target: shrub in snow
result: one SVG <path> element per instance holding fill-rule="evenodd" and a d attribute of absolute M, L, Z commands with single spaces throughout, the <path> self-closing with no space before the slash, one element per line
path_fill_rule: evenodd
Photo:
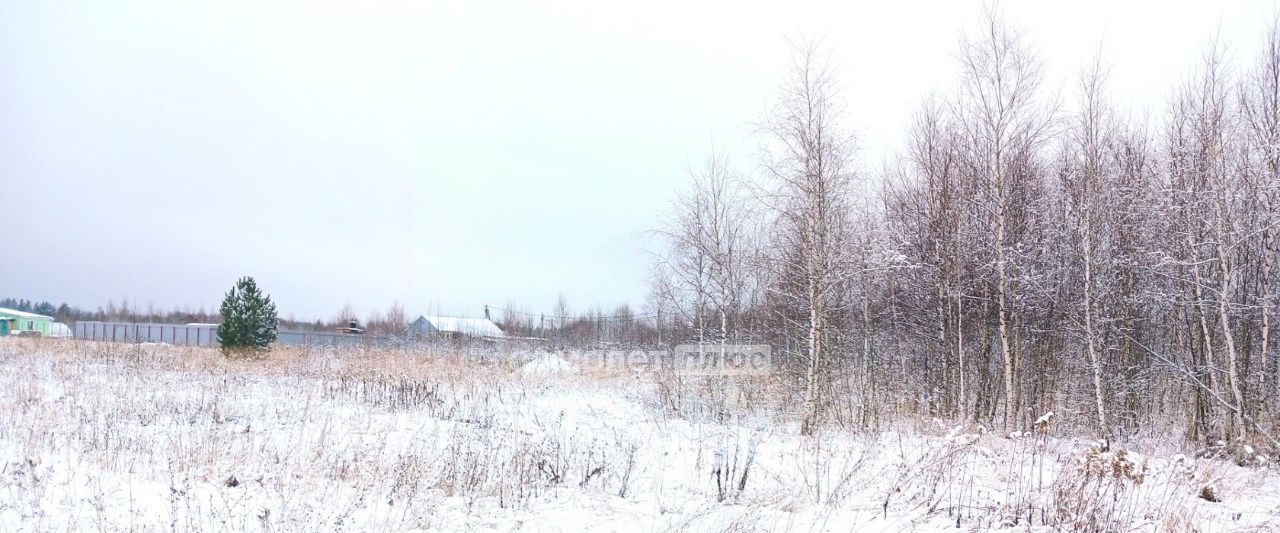
<path fill-rule="evenodd" d="M 1033 428 L 1037 434 L 1046 434 L 1055 416 L 1053 411 L 1048 411 L 1048 412 L 1039 417 L 1033 424 Z"/>
<path fill-rule="evenodd" d="M 744 443 L 736 438 L 732 438 L 732 443 L 722 440 L 719 448 L 715 453 L 712 475 L 716 486 L 717 496 L 717 501 L 723 502 L 727 499 L 736 498 L 745 490 L 750 472 L 755 459 L 758 443 L 753 436 L 748 442 Z"/>
<path fill-rule="evenodd" d="M 1198 495 L 1200 498 L 1209 502 L 1217 503 L 1221 501 L 1217 493 L 1216 487 L 1212 484 L 1208 484 L 1201 487 Z"/>
<path fill-rule="evenodd" d="M 1145 481 L 1148 471 L 1147 460 L 1140 455 L 1118 447 L 1113 451 L 1104 451 L 1099 445 L 1091 445 L 1077 460 L 1074 467 L 1066 467 L 1053 492 L 1054 505 L 1059 525 L 1066 525 L 1078 530 L 1103 531 L 1124 529 L 1135 521 L 1134 511 L 1141 507 L 1135 504 L 1143 497 L 1136 489 Z"/>
<path fill-rule="evenodd" d="M 1238 466 L 1246 466 L 1250 467 L 1257 466 L 1265 466 L 1268 461 L 1267 455 L 1258 451 L 1255 447 L 1247 443 L 1238 441 L 1229 447 L 1231 458 Z"/>

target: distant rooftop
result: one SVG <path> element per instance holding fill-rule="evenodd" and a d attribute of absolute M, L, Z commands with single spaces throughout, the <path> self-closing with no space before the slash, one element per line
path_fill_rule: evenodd
<path fill-rule="evenodd" d="M 26 318 L 44 318 L 51 319 L 54 317 L 48 316 L 6 308 L 0 308 L 0 314 L 8 315 Z"/>
<path fill-rule="evenodd" d="M 433 331 L 483 337 L 504 337 L 505 333 L 491 320 L 484 318 L 454 317 L 421 315 L 410 326 L 411 330 L 428 332 Z M 429 324 L 429 328 L 423 328 Z"/>

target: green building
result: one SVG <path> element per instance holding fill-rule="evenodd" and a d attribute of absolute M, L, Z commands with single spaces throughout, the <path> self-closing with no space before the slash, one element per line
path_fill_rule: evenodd
<path fill-rule="evenodd" d="M 49 336 L 51 327 L 52 317 L 0 307 L 0 335 L 18 334 L 22 332 L 31 331 L 37 332 L 42 336 Z"/>

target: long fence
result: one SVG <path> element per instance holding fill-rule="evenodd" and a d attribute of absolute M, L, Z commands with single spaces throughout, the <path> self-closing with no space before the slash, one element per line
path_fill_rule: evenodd
<path fill-rule="evenodd" d="M 88 321 L 78 321 L 73 331 L 76 339 L 116 342 L 151 342 L 214 347 L 218 346 L 217 325 L 185 325 Z"/>
<path fill-rule="evenodd" d="M 75 338 L 85 340 L 140 343 L 149 342 L 196 346 L 216 347 L 220 345 L 217 335 L 217 325 L 188 325 L 87 321 L 78 321 L 73 331 Z M 276 343 L 288 345 L 339 346 L 356 346 L 363 345 L 386 346 L 395 344 L 397 339 L 368 335 L 354 335 L 324 332 L 294 331 L 278 331 Z"/>

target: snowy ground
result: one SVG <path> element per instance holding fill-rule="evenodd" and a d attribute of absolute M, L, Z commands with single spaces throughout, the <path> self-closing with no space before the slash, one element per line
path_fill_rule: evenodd
<path fill-rule="evenodd" d="M 607 530 L 786 531 L 1017 530 L 1280 531 L 1280 477 L 1273 466 L 1247 466 L 1180 453 L 1175 443 L 1156 449 L 1097 452 L 1084 440 L 1059 435 L 1010 438 L 928 421 L 873 436 L 833 430 L 816 437 L 800 438 L 784 406 L 792 402 L 767 380 L 706 383 L 701 380 L 584 370 L 558 358 L 479 360 L 385 352 L 281 352 L 268 361 L 226 361 L 214 351 L 154 345 L 120 345 L 0 338 L 0 531 L 131 530 L 342 531 L 552 531 Z M 1219 503 L 1200 498 L 1207 486 Z"/>

